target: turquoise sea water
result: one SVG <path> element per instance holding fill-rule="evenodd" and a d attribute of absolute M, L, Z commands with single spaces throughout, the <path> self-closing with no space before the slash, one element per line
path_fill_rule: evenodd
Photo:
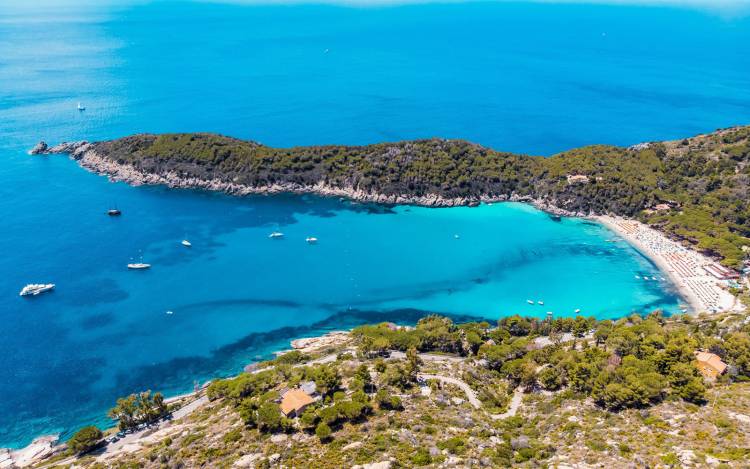
<path fill-rule="evenodd" d="M 505 150 L 545 154 L 588 143 L 630 144 L 649 139 L 675 138 L 750 120 L 750 25 L 747 18 L 668 8 L 483 3 L 366 8 L 303 5 L 270 7 L 195 3 L 141 3 L 130 5 L 0 9 L 0 355 L 4 361 L 0 381 L 0 446 L 18 447 L 41 433 L 69 431 L 92 421 L 106 426 L 105 411 L 118 395 L 149 388 L 175 394 L 192 388 L 193 382 L 236 372 L 249 362 L 287 345 L 291 338 L 378 320 L 413 321 L 426 312 L 493 319 L 510 313 L 571 315 L 575 308 L 602 318 L 658 308 L 674 311 L 679 301 L 668 283 L 636 281 L 634 275 L 660 275 L 648 261 L 597 224 L 569 219 L 558 222 L 525 205 L 509 204 L 451 209 L 369 206 L 328 199 L 289 196 L 236 198 L 216 194 L 114 184 L 82 170 L 64 157 L 29 157 L 24 152 L 38 140 L 103 139 L 138 132 L 208 130 L 282 146 L 319 143 L 360 143 L 434 136 L 464 138 Z M 56 292 L 27 301 L 16 294 L 28 282 L 56 282 Z M 140 255 L 155 267 L 148 272 L 128 272 L 124 265 Z M 124 213 L 116 220 L 103 213 L 115 203 Z M 267 239 L 275 229 L 287 234 L 284 240 Z M 304 243 L 307 235 L 320 238 L 318 246 Z M 526 299 L 544 300 L 545 306 L 528 306 Z M 186 236 L 194 244 L 190 250 L 178 244 Z M 74 108 L 80 100 L 88 109 L 81 114 Z"/>

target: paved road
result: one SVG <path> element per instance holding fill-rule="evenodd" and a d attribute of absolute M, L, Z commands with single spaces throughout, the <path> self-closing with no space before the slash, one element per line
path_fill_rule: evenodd
<path fill-rule="evenodd" d="M 467 383 L 458 379 L 445 376 L 420 373 L 418 375 L 419 379 L 427 380 L 434 379 L 446 383 L 452 384 L 462 389 L 465 393 L 470 404 L 477 409 L 481 408 L 481 404 L 474 391 Z"/>
<path fill-rule="evenodd" d="M 188 416 L 210 401 L 205 395 L 189 403 L 172 413 L 172 419 L 167 421 L 162 421 L 155 425 L 143 430 L 125 435 L 124 437 L 113 443 L 108 444 L 96 458 L 100 460 L 108 458 L 109 456 L 122 450 L 129 445 L 135 445 L 139 444 L 140 440 L 146 436 L 146 433 L 151 434 L 165 427 L 170 423 Z"/>
<path fill-rule="evenodd" d="M 462 362 L 467 358 L 453 355 L 447 355 L 427 353 L 418 353 L 419 358 L 425 361 L 442 362 L 453 362 L 455 363 Z M 399 351 L 391 351 L 388 359 L 405 359 L 407 355 L 403 352 Z"/>

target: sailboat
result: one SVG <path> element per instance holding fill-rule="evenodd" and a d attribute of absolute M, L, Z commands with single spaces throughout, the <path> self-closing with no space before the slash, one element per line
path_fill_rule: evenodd
<path fill-rule="evenodd" d="M 79 111 L 83 111 L 87 108 L 84 106 L 83 106 L 79 101 L 77 105 L 77 110 Z"/>

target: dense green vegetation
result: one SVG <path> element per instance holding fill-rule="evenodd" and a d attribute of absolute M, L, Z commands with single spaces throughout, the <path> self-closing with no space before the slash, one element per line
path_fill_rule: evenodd
<path fill-rule="evenodd" d="M 336 364 L 292 365 L 305 357 L 300 352 L 267 363 L 268 368 L 211 383 L 207 391 L 209 399 L 229 398 L 247 426 L 265 432 L 288 432 L 296 429 L 293 421 L 282 416 L 278 405 L 280 388 L 313 380 L 322 398 L 306 409 L 299 419 L 301 429 L 315 434 L 323 441 L 330 439 L 332 432 L 346 422 L 359 422 L 377 409 L 386 410 L 401 409 L 402 403 L 393 391 L 406 390 L 415 385 L 422 361 L 417 352 L 445 352 L 480 360 L 488 376 L 465 376 L 466 380 L 481 387 L 482 382 L 504 380 L 512 388 L 521 386 L 528 391 L 539 389 L 554 391 L 566 389 L 573 394 L 591 398 L 602 407 L 611 410 L 649 406 L 668 398 L 675 398 L 698 404 L 706 402 L 706 387 L 694 363 L 694 352 L 702 348 L 716 353 L 733 366 L 730 379 L 750 380 L 750 326 L 722 333 L 716 323 L 694 325 L 689 318 L 667 320 L 657 312 L 644 317 L 635 315 L 615 321 L 581 317 L 546 320 L 516 316 L 501 318 L 495 327 L 486 322 L 455 324 L 447 317 L 431 316 L 421 319 L 415 327 L 397 327 L 389 323 L 356 327 L 352 333 L 362 359 L 373 360 L 372 370 L 379 376 L 376 383 L 367 363 L 345 372 Z M 407 351 L 405 359 L 383 361 L 391 350 Z M 502 406 L 503 398 L 479 392 L 483 401 Z M 342 391 L 342 371 L 348 376 L 347 394 Z"/>
<path fill-rule="evenodd" d="M 80 454 L 88 452 L 95 448 L 100 444 L 103 437 L 103 434 L 101 430 L 95 426 L 86 426 L 77 431 L 67 442 L 68 450 L 75 454 Z"/>
<path fill-rule="evenodd" d="M 448 318 L 432 316 L 420 320 L 415 328 L 394 328 L 388 324 L 358 327 L 353 332 L 362 353 L 367 356 L 382 354 L 389 350 L 414 349 L 425 352 L 451 352 L 482 359 L 489 370 L 515 387 L 522 386 L 528 390 L 539 388 L 554 392 L 565 387 L 578 394 L 592 397 L 597 404 L 612 411 L 632 407 L 645 407 L 673 396 L 699 405 L 705 401 L 706 389 L 694 363 L 694 352 L 699 349 L 711 350 L 733 366 L 733 379 L 750 379 L 750 326 L 716 337 L 717 325 L 701 329 L 691 325 L 689 318 L 668 321 L 657 312 L 645 317 L 635 315 L 615 321 L 581 317 L 544 320 L 514 316 L 500 319 L 496 328 L 486 323 L 453 324 Z M 574 341 L 562 342 L 564 332 L 571 334 Z M 536 343 L 533 338 L 544 336 L 548 342 Z"/>
<path fill-rule="evenodd" d="M 708 466 L 711 458 L 745 464 L 750 456 L 745 418 L 750 407 L 745 380 L 750 380 L 750 327 L 739 314 L 664 317 L 658 311 L 644 316 L 634 315 L 614 321 L 580 317 L 545 320 L 513 316 L 496 321 L 457 324 L 442 316 L 427 316 L 412 327 L 387 323 L 357 327 L 347 339 L 304 353 L 294 351 L 258 365 L 252 372 L 213 382 L 206 391 L 210 401 L 185 420 L 159 427 L 169 435 L 148 443 L 141 452 L 119 456 L 120 467 L 229 467 L 254 461 L 255 467 L 345 467 L 391 460 L 396 467 L 464 465 L 474 467 L 553 467 L 564 464 L 619 467 L 638 458 L 650 467 L 683 465 L 686 459 L 680 448 L 691 448 L 696 458 L 692 467 Z M 295 418 L 284 417 L 279 406 L 283 392 L 313 380 L 320 395 Z M 701 348 L 717 354 L 731 366 L 716 382 L 707 381 L 698 373 L 693 353 Z M 80 439 L 92 445 L 97 438 L 81 435 Z"/>
<path fill-rule="evenodd" d="M 738 267 L 743 259 L 742 246 L 750 246 L 750 127 L 725 130 L 676 142 L 657 143 L 635 149 L 598 145 L 581 148 L 545 158 L 503 153 L 463 141 L 435 139 L 359 146 L 317 146 L 280 149 L 212 134 L 140 135 L 94 144 L 99 154 L 147 173 L 161 174 L 172 173 L 185 178 L 216 179 L 255 187 L 273 184 L 293 184 L 308 186 L 320 183 L 339 188 L 349 188 L 390 196 L 398 195 L 410 197 L 437 196 L 469 203 L 484 198 L 530 197 L 572 212 L 636 216 L 707 252 L 722 257 L 726 265 Z M 649 212 L 650 208 L 666 201 L 670 209 Z M 585 181 L 568 181 L 570 175 L 586 175 Z"/>
<path fill-rule="evenodd" d="M 167 415 L 169 410 L 161 393 L 156 393 L 152 394 L 149 390 L 136 394 L 132 394 L 124 398 L 118 399 L 116 405 L 109 412 L 110 418 L 118 420 L 120 430 L 132 430 L 143 424 L 149 424 L 158 420 Z"/>
<path fill-rule="evenodd" d="M 277 364 L 255 373 L 244 373 L 234 378 L 212 382 L 206 392 L 210 399 L 228 398 L 233 403 L 242 419 L 249 428 L 256 428 L 262 432 L 269 433 L 294 431 L 295 427 L 292 421 L 281 414 L 279 403 L 280 398 L 279 391 L 282 384 L 292 387 L 304 381 L 314 381 L 321 399 L 306 409 L 299 418 L 301 429 L 314 433 L 323 441 L 329 441 L 332 429 L 339 428 L 346 422 L 359 421 L 366 418 L 373 410 L 371 398 L 365 391 L 371 392 L 375 390 L 366 366 L 353 372 L 348 389 L 353 392 L 347 397 L 341 390 L 342 377 L 338 368 L 334 365 L 327 364 L 293 367 L 287 364 Z M 376 398 L 381 408 L 385 406 Z"/>

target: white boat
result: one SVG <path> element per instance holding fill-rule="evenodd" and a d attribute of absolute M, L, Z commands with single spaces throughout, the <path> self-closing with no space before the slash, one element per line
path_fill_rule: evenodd
<path fill-rule="evenodd" d="M 55 284 L 28 284 L 20 291 L 19 296 L 35 296 L 45 292 L 53 290 L 55 288 Z"/>
<path fill-rule="evenodd" d="M 581 310 L 579 309 L 575 309 L 574 313 L 580 313 Z"/>
<path fill-rule="evenodd" d="M 151 268 L 151 264 L 139 262 L 140 263 L 129 263 L 127 266 L 128 269 L 135 270 L 143 270 Z"/>
<path fill-rule="evenodd" d="M 285 237 L 284 236 L 284 234 L 280 232 L 272 232 L 269 236 L 269 238 L 273 239 L 277 239 Z"/>
<path fill-rule="evenodd" d="M 528 304 L 533 305 L 534 303 L 534 301 L 532 300 L 527 300 L 527 302 Z"/>
<path fill-rule="evenodd" d="M 644 275 L 643 280 L 648 281 L 649 279 L 646 275 L 645 277 Z"/>
<path fill-rule="evenodd" d="M 635 279 L 640 279 L 640 276 L 636 275 L 635 274 Z"/>
<path fill-rule="evenodd" d="M 169 310 L 167 311 L 166 312 L 167 315 L 172 315 L 173 313 L 173 311 Z"/>
<path fill-rule="evenodd" d="M 544 305 L 544 302 L 540 300 L 537 302 L 539 305 Z"/>
<path fill-rule="evenodd" d="M 655 281 L 656 279 L 657 281 L 657 277 L 653 276 L 650 278 Z"/>
<path fill-rule="evenodd" d="M 460 236 L 458 234 L 454 234 L 454 239 L 460 239 Z"/>
<path fill-rule="evenodd" d="M 191 247 L 192 245 L 187 239 L 183 239 L 181 242 L 182 245 L 186 247 Z"/>
<path fill-rule="evenodd" d="M 86 109 L 85 106 L 84 106 L 79 102 L 77 106 L 77 109 L 80 111 L 84 111 Z"/>
<path fill-rule="evenodd" d="M 318 242 L 318 239 L 314 237 L 307 237 L 306 240 L 306 242 L 310 244 L 314 244 Z"/>

